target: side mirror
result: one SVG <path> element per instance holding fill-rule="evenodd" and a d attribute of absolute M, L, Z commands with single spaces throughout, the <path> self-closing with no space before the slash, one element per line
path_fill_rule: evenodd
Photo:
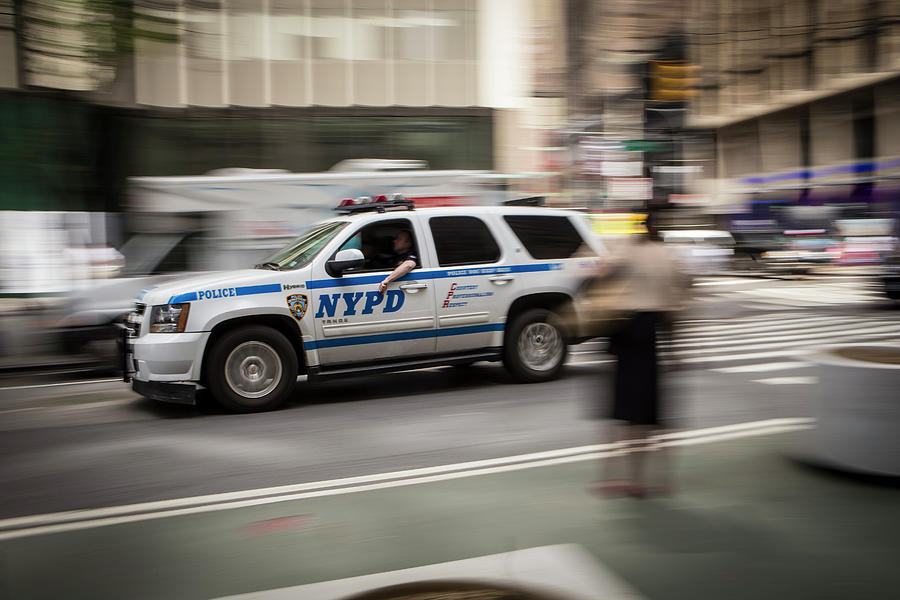
<path fill-rule="evenodd" d="M 341 277 L 346 270 L 359 267 L 363 265 L 365 261 L 364 254 L 358 249 L 352 248 L 339 251 L 332 260 L 327 261 L 325 268 L 327 273 L 334 277 Z"/>

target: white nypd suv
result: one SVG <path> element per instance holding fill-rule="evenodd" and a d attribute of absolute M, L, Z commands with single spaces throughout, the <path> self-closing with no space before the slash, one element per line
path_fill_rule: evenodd
<path fill-rule="evenodd" d="M 569 324 L 576 292 L 601 253 L 581 212 L 515 206 L 414 209 L 411 200 L 378 198 L 374 201 L 343 201 L 339 216 L 314 225 L 289 246 L 252 268 L 181 279 L 139 292 L 135 311 L 127 317 L 121 342 L 125 376 L 139 394 L 162 401 L 194 403 L 198 388 L 206 387 L 217 401 L 231 410 L 248 412 L 274 409 L 293 394 L 299 374 L 310 379 L 500 359 L 517 380 L 532 382 L 556 378 L 565 362 L 568 344 L 579 341 Z M 402 258 L 415 261 L 415 268 L 380 291 L 379 286 L 398 263 L 392 242 L 401 231 L 412 238 L 412 247 Z"/>

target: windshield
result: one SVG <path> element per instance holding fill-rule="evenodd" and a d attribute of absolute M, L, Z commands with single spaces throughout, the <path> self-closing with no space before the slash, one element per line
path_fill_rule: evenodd
<path fill-rule="evenodd" d="M 313 226 L 288 246 L 265 259 L 261 264 L 256 265 L 257 268 L 265 268 L 275 270 L 289 270 L 303 267 L 342 229 L 349 223 L 345 222 L 330 222 Z"/>
<path fill-rule="evenodd" d="M 186 237 L 186 233 L 169 233 L 165 234 L 139 234 L 134 236 L 120 248 L 120 252 L 125 258 L 125 266 L 121 273 L 125 275 L 145 275 L 153 273 L 161 261 Z"/>

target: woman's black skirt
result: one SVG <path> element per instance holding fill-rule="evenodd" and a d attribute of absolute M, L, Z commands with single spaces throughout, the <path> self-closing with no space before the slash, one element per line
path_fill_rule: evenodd
<path fill-rule="evenodd" d="M 612 418 L 642 425 L 658 425 L 660 418 L 660 390 L 657 339 L 664 320 L 661 312 L 637 312 L 629 319 L 610 337 L 609 352 L 617 357 L 617 366 L 614 378 L 614 386 Z"/>

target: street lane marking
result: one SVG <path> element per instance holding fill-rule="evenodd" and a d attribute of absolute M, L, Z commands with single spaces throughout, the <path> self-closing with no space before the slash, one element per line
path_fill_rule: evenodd
<path fill-rule="evenodd" d="M 812 364 L 801 361 L 789 361 L 785 362 L 765 363 L 733 367 L 715 368 L 710 370 L 717 372 L 726 373 L 761 372 L 810 367 Z"/>
<path fill-rule="evenodd" d="M 100 527 L 170 517 L 265 505 L 283 502 L 392 488 L 592 460 L 628 454 L 630 450 L 624 443 L 607 443 L 524 454 L 505 457 L 330 480 L 118 506 L 35 515 L 0 520 L 0 541 L 10 539 Z M 663 434 L 649 438 L 659 446 L 684 446 L 810 429 L 814 426 L 815 419 L 798 417 L 772 419 Z"/>
<path fill-rule="evenodd" d="M 791 385 L 806 384 L 806 385 L 818 383 L 819 378 L 815 376 L 797 376 L 793 377 L 777 377 L 764 379 L 754 380 L 756 382 L 771 385 Z"/>
<path fill-rule="evenodd" d="M 0 410 L 0 414 L 7 414 L 23 412 L 45 411 L 46 412 L 65 412 L 75 410 L 80 410 L 98 408 L 110 406 L 129 405 L 134 403 L 137 399 L 131 398 L 126 399 L 120 399 L 72 404 L 64 404 L 37 406 Z"/>
<path fill-rule="evenodd" d="M 0 388 L 0 391 L 12 390 L 33 389 L 51 387 L 92 384 L 116 382 L 122 382 L 122 378 L 108 378 L 106 379 L 100 379 L 79 381 L 61 382 L 45 384 L 37 384 L 17 386 L 5 387 Z"/>

